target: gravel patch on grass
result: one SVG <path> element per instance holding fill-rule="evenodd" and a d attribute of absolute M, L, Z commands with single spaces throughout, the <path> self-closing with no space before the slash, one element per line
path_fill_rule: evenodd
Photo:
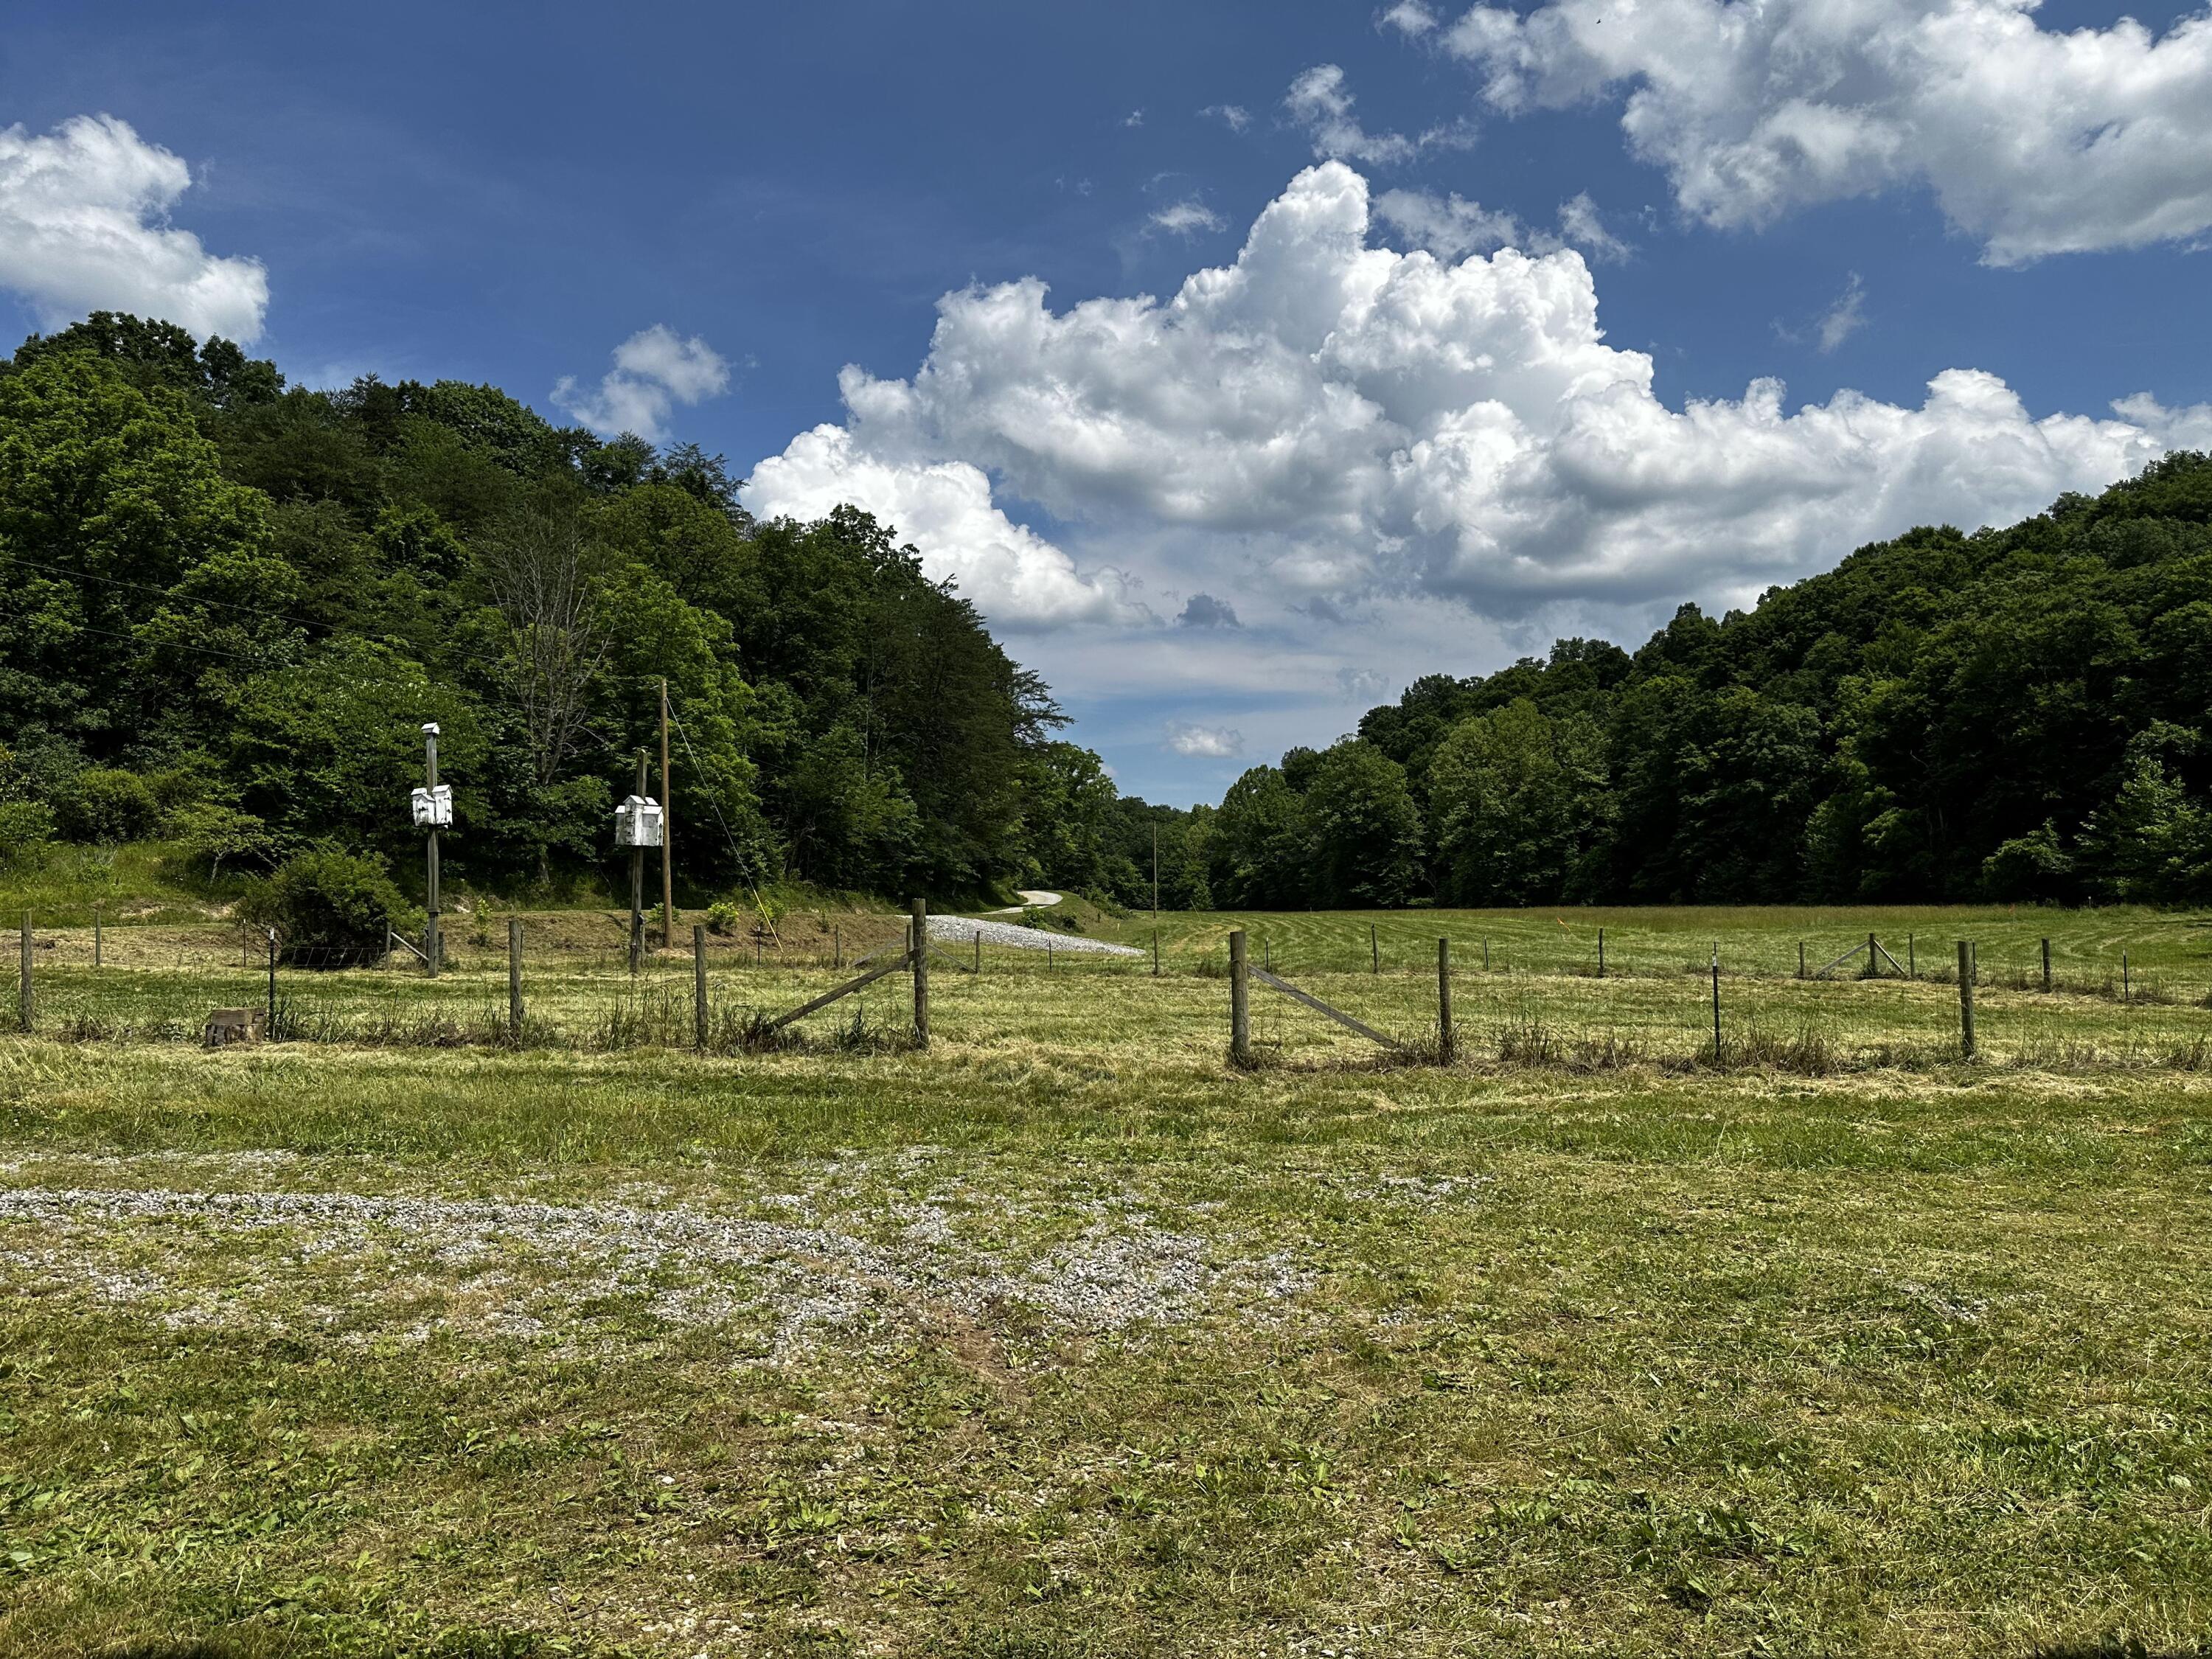
<path fill-rule="evenodd" d="M 979 1324 L 1035 1322 L 1070 1333 L 1109 1334 L 1191 1322 L 1215 1305 L 1242 1311 L 1279 1301 L 1310 1281 L 1277 1255 L 1250 1260 L 1226 1255 L 1206 1237 L 1164 1225 L 1128 1202 L 1097 1205 L 1081 1233 L 1056 1243 L 986 1249 L 963 1241 L 953 1214 L 938 1203 L 893 1202 L 878 1212 L 894 1230 L 883 1240 L 829 1227 L 711 1213 L 694 1207 L 377 1196 L 341 1192 L 251 1192 L 69 1187 L 0 1191 L 0 1230 L 27 1229 L 39 1248 L 0 1253 L 0 1279 L 26 1294 L 75 1293 L 108 1304 L 168 1300 L 172 1322 L 195 1326 L 299 1324 L 373 1332 L 398 1322 L 405 1334 L 587 1335 L 608 1317 L 685 1328 L 756 1322 L 776 1356 L 830 1333 L 923 1328 L 948 1314 Z M 1000 1224 L 1016 1210 L 1002 1204 L 984 1212 Z"/>
<path fill-rule="evenodd" d="M 980 936 L 983 944 L 1010 948 L 1059 953 L 1082 953 L 1134 957 L 1146 954 L 1136 948 L 1006 922 L 967 918 L 932 915 L 927 921 L 932 939 L 971 945 Z"/>

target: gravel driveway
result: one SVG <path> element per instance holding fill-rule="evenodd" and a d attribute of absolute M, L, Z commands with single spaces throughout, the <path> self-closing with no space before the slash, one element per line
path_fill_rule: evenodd
<path fill-rule="evenodd" d="M 1145 953 L 1135 948 L 1002 921 L 933 915 L 928 918 L 929 934 L 934 941 L 971 944 L 980 936 L 984 944 L 1018 949 L 1070 954 L 1083 953 L 1137 957 Z"/>

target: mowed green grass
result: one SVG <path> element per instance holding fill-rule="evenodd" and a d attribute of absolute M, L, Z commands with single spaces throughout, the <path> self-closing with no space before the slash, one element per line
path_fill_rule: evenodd
<path fill-rule="evenodd" d="M 689 1054 L 689 965 L 531 964 L 532 1041 L 503 1048 L 504 968 L 466 951 L 453 975 L 287 975 L 283 990 L 339 1040 L 214 1053 L 157 1034 L 155 1013 L 244 995 L 253 977 L 207 962 L 41 970 L 42 1034 L 0 1048 L 0 1653 L 1163 1654 L 2192 1654 L 2212 1640 L 2212 1085 L 2188 1060 L 2205 1009 L 1984 987 L 1984 1063 L 1957 1063 L 1955 987 L 1726 975 L 1726 1029 L 1824 1043 L 1716 1068 L 1692 921 L 1607 924 L 1652 949 L 1617 978 L 1498 963 L 1456 983 L 1464 1060 L 1407 1065 L 1256 988 L 1257 1071 L 1225 1065 L 1227 985 L 1202 969 L 1225 918 L 1185 918 L 1167 968 L 986 956 L 981 976 L 938 971 L 930 1049 L 863 1040 L 757 1054 Z M 1367 917 L 1260 919 L 1294 979 L 1399 1036 L 1431 1029 L 1439 915 L 1376 919 L 1409 960 L 1364 962 Z M 783 1006 L 836 976 L 829 965 L 755 969 L 724 954 L 712 972 L 717 1007 Z M 2174 981 L 2193 962 L 2185 921 L 2064 917 L 2083 961 L 2108 926 Z M 66 1041 L 70 999 L 96 999 L 137 1036 Z M 871 990 L 866 1027 L 894 1035 L 908 990 L 897 975 Z M 1740 935 L 1796 963 L 1794 912 Z"/>

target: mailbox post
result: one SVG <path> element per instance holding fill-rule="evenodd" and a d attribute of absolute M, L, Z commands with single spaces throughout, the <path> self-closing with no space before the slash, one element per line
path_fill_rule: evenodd
<path fill-rule="evenodd" d="M 631 854 L 631 927 L 629 965 L 633 976 L 640 971 L 643 951 L 643 890 L 645 852 L 664 845 L 663 807 L 645 794 L 647 760 L 641 751 L 638 759 L 637 790 L 615 810 L 616 846 L 629 848 Z"/>
<path fill-rule="evenodd" d="M 441 969 L 442 956 L 440 896 L 440 830 L 453 824 L 452 791 L 438 781 L 437 743 L 441 727 L 433 721 L 421 726 L 425 740 L 425 787 L 412 791 L 411 805 L 414 824 L 427 830 L 426 857 L 427 915 L 424 953 L 428 974 L 434 977 Z"/>

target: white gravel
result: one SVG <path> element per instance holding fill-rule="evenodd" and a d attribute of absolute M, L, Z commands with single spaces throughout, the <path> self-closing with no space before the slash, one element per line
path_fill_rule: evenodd
<path fill-rule="evenodd" d="M 612 1297 L 641 1297 L 653 1319 L 674 1327 L 761 1327 L 769 1354 L 780 1358 L 831 1331 L 915 1330 L 945 1313 L 988 1324 L 1017 1310 L 1059 1328 L 1103 1334 L 1189 1321 L 1208 1304 L 1249 1310 L 1296 1291 L 1306 1280 L 1279 1258 L 1226 1258 L 1206 1238 L 1162 1225 L 1127 1200 L 1086 1203 L 1091 1220 L 1077 1237 L 1024 1249 L 967 1243 L 941 1203 L 896 1200 L 872 1210 L 888 1237 L 672 1206 L 374 1196 L 351 1193 L 30 1188 L 0 1191 L 0 1241 L 32 1243 L 31 1250 L 0 1250 L 0 1285 L 17 1294 L 73 1294 L 99 1304 L 155 1304 L 167 1323 L 193 1327 L 404 1326 L 405 1335 L 600 1337 L 592 1311 Z M 243 1260 L 223 1240 L 266 1239 Z"/>
<path fill-rule="evenodd" d="M 933 940 L 972 945 L 979 935 L 985 945 L 1042 951 L 1048 949 L 1056 954 L 1092 954 L 1130 957 L 1142 957 L 1145 953 L 1135 948 L 1000 921 L 933 915 L 927 921 Z"/>

